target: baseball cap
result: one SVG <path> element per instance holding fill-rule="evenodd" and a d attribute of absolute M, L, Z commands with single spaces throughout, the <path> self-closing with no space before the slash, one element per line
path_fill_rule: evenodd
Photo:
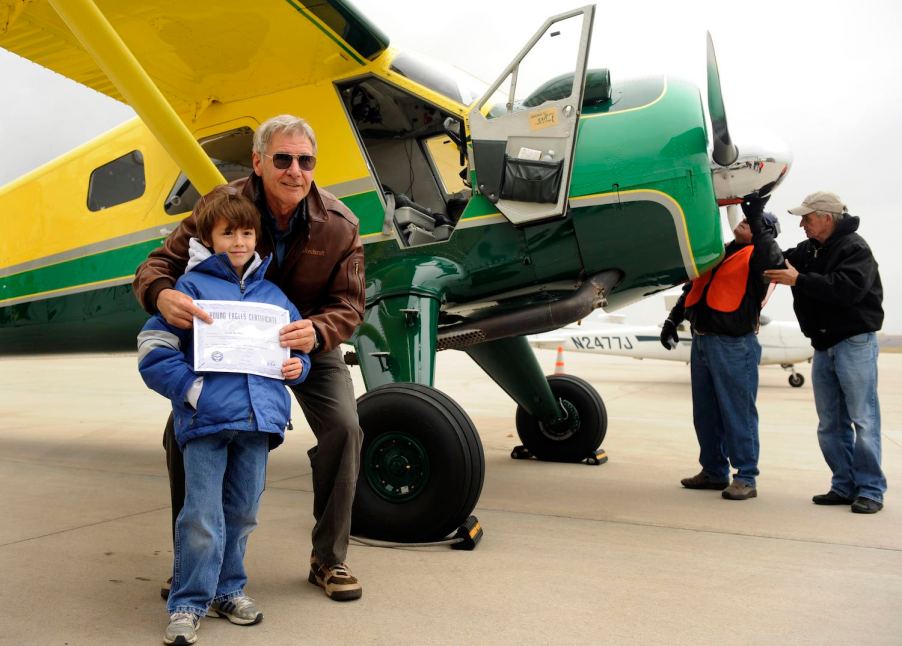
<path fill-rule="evenodd" d="M 831 192 L 820 191 L 808 195 L 803 201 L 801 206 L 788 210 L 788 213 L 799 216 L 803 216 L 815 211 L 828 212 L 836 214 L 841 214 L 847 212 L 846 206 L 838 195 Z"/>

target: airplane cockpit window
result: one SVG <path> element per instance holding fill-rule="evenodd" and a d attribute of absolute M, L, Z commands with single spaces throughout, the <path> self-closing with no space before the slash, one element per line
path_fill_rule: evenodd
<path fill-rule="evenodd" d="M 201 146 L 228 182 L 248 175 L 252 172 L 252 152 L 253 130 L 246 126 L 205 138 L 200 141 Z M 184 173 L 180 173 L 164 204 L 165 212 L 170 215 L 181 215 L 191 211 L 200 196 Z"/>
<path fill-rule="evenodd" d="M 87 204 L 90 211 L 97 211 L 139 198 L 144 194 L 146 184 L 145 180 L 144 159 L 140 151 L 134 150 L 95 169 L 91 174 L 88 187 Z"/>
<path fill-rule="evenodd" d="M 449 238 L 472 194 L 468 181 L 469 175 L 465 141 L 460 137 L 464 127 L 459 117 L 446 112 L 421 98 L 375 77 L 367 77 L 340 86 L 339 91 L 382 193 L 385 210 L 383 233 L 395 232 L 400 243 L 407 247 L 444 241 Z"/>
<path fill-rule="evenodd" d="M 488 85 L 465 72 L 459 69 L 442 62 L 429 59 L 423 55 L 406 52 L 397 55 L 392 62 L 391 69 L 405 77 L 448 98 L 467 106 L 480 97 L 487 90 Z"/>

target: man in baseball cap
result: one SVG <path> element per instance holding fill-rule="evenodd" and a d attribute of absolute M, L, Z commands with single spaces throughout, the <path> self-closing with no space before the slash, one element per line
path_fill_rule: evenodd
<path fill-rule="evenodd" d="M 830 192 L 820 191 L 811 194 L 804 199 L 801 206 L 788 210 L 788 212 L 794 215 L 803 216 L 813 212 L 822 212 L 838 214 L 848 213 L 847 208 L 837 194 Z"/>
<path fill-rule="evenodd" d="M 879 403 L 877 392 L 877 334 L 883 323 L 882 286 L 877 263 L 866 241 L 858 233 L 860 218 L 851 215 L 838 194 L 820 191 L 808 195 L 799 206 L 788 211 L 799 216 L 808 239 L 793 249 L 783 251 L 787 268 L 765 271 L 764 275 L 773 281 L 792 286 L 794 309 L 803 332 L 810 339 L 815 351 L 812 364 L 812 381 L 819 422 L 817 431 L 820 448 L 833 475 L 829 492 L 812 497 L 817 505 L 851 505 L 851 512 L 871 514 L 882 510 L 887 481 L 881 469 L 881 436 Z"/>

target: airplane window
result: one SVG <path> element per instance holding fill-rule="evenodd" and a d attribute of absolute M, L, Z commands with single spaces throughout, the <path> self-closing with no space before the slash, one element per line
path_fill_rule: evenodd
<path fill-rule="evenodd" d="M 460 174 L 463 168 L 460 164 L 458 147 L 446 134 L 432 136 L 424 141 L 424 146 L 430 157 L 438 179 L 445 194 L 450 195 L 467 189 Z"/>
<path fill-rule="evenodd" d="M 579 15 L 553 23 L 527 53 L 512 72 L 504 80 L 498 90 L 506 99 L 505 112 L 515 112 L 535 107 L 548 100 L 553 100 L 567 97 L 572 93 L 574 72 L 577 62 L 583 17 Z M 487 114 L 489 119 L 501 115 L 496 102 L 495 108 Z"/>
<path fill-rule="evenodd" d="M 413 81 L 466 106 L 482 96 L 488 85 L 459 69 L 442 62 L 432 60 L 420 54 L 400 53 L 392 62 L 392 70 Z"/>
<path fill-rule="evenodd" d="M 201 145 L 228 182 L 243 177 L 247 177 L 252 171 L 252 152 L 253 130 L 247 127 L 243 127 L 200 140 Z M 180 173 L 164 203 L 165 212 L 170 215 L 182 215 L 191 211 L 200 196 L 184 173 Z"/>
<path fill-rule="evenodd" d="M 90 211 L 97 211 L 139 198 L 145 191 L 144 159 L 141 151 L 135 150 L 95 169 L 90 176 L 87 200 L 87 205 Z"/>

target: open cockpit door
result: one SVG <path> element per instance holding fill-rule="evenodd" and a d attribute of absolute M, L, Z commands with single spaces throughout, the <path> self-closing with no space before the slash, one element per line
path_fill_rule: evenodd
<path fill-rule="evenodd" d="M 478 190 L 488 199 L 515 225 L 562 215 L 566 212 L 574 147 L 585 85 L 586 68 L 595 7 L 591 5 L 549 18 L 481 99 L 475 103 L 468 116 Z"/>

